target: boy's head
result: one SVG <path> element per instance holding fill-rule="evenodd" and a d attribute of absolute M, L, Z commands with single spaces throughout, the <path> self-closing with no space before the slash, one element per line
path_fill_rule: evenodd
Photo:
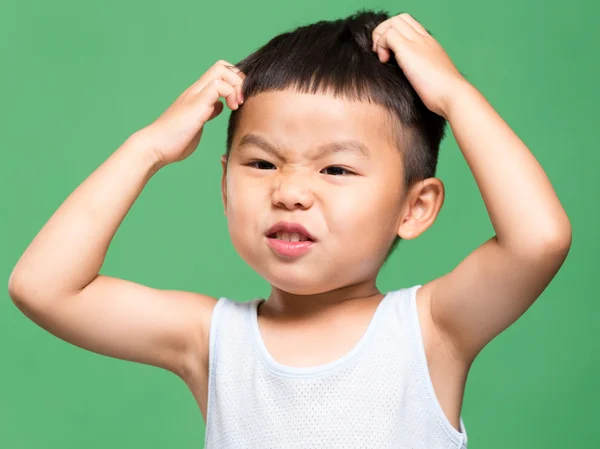
<path fill-rule="evenodd" d="M 441 181 L 434 178 L 440 143 L 444 135 L 446 121 L 426 108 L 400 69 L 393 55 L 387 63 L 381 63 L 371 48 L 373 29 L 390 16 L 384 12 L 360 11 L 345 19 L 318 22 L 280 35 L 235 65 L 244 73 L 244 105 L 230 114 L 227 135 L 227 150 L 223 158 L 223 198 L 232 242 L 244 260 L 273 285 L 291 293 L 308 294 L 331 290 L 375 276 L 402 238 L 415 238 L 433 223 L 443 202 L 444 190 Z M 266 230 L 279 221 L 301 223 L 317 240 L 308 253 L 298 258 L 288 259 L 276 255 L 266 244 Z M 325 151 L 324 146 L 333 142 L 342 142 L 341 151 Z"/>

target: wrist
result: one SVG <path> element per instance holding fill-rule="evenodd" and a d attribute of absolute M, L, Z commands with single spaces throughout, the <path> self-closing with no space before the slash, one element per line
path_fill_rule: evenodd
<path fill-rule="evenodd" d="M 475 96 L 480 93 L 474 86 L 465 79 L 461 79 L 456 82 L 451 91 L 452 93 L 446 102 L 444 109 L 444 117 L 450 122 L 456 114 L 456 111 L 460 109 L 461 105 L 470 98 Z"/>
<path fill-rule="evenodd" d="M 154 147 L 153 143 L 149 137 L 141 131 L 137 131 L 128 138 L 122 147 L 127 147 L 127 151 L 135 155 L 151 174 L 155 173 L 166 165 Z"/>

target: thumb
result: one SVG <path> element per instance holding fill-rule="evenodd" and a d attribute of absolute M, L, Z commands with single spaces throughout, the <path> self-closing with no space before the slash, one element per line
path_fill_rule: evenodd
<path fill-rule="evenodd" d="M 224 106 L 222 102 L 221 101 L 217 101 L 214 105 L 214 110 L 208 120 L 211 120 L 219 115 L 223 110 Z"/>

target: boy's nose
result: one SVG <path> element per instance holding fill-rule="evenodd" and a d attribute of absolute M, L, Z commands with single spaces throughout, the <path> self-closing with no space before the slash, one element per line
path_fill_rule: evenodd
<path fill-rule="evenodd" d="M 284 207 L 290 209 L 294 209 L 298 207 L 306 209 L 312 205 L 313 199 L 313 195 L 306 179 L 302 179 L 298 176 L 292 177 L 291 176 L 284 179 L 280 179 L 278 183 L 275 187 L 272 196 L 272 200 L 273 204 L 279 207 Z"/>

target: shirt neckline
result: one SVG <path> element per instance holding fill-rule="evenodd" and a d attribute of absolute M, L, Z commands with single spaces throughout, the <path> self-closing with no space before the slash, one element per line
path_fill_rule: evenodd
<path fill-rule="evenodd" d="M 247 323 L 249 326 L 254 347 L 259 358 L 266 368 L 275 373 L 288 377 L 307 378 L 320 376 L 341 368 L 359 355 L 362 349 L 372 340 L 377 328 L 377 324 L 381 317 L 384 306 L 389 300 L 392 292 L 387 292 L 378 305 L 364 333 L 356 344 L 345 354 L 337 359 L 325 364 L 307 367 L 298 367 L 286 365 L 278 362 L 273 358 L 267 349 L 262 338 L 258 324 L 257 311 L 258 305 L 266 300 L 262 298 L 253 299 L 249 304 L 247 316 Z"/>

